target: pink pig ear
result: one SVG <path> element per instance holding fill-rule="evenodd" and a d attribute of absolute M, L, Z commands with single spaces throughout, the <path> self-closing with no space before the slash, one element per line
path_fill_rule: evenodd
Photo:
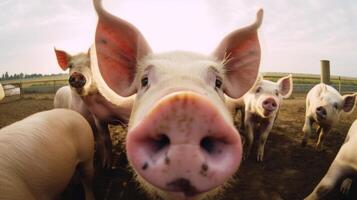
<path fill-rule="evenodd" d="M 255 81 L 258 73 L 261 55 L 260 46 L 258 38 L 257 30 L 262 23 L 263 15 L 263 11 L 261 8 L 257 13 L 257 18 L 254 24 L 244 28 L 235 31 L 226 36 L 215 51 L 214 54 L 217 58 L 225 62 L 226 80 L 224 83 L 224 90 L 227 95 L 233 98 L 237 98 L 241 96 L 251 88 Z"/>
<path fill-rule="evenodd" d="M 280 94 L 284 97 L 282 98 L 287 98 L 291 95 L 293 88 L 293 83 L 292 76 L 290 73 L 290 75 L 280 78 L 277 82 L 279 86 L 279 90 Z"/>
<path fill-rule="evenodd" d="M 136 88 L 132 85 L 136 72 L 136 65 L 138 60 L 151 52 L 151 49 L 142 35 L 134 26 L 127 22 L 110 14 L 102 8 L 101 0 L 94 0 L 94 5 L 98 15 L 98 22 L 95 37 L 95 42 L 98 64 L 101 75 L 106 83 L 113 91 L 122 96 L 128 96 L 133 94 L 136 92 Z"/>
<path fill-rule="evenodd" d="M 62 50 L 57 50 L 55 47 L 54 50 L 56 55 L 57 61 L 62 70 L 66 71 L 68 67 L 68 63 L 69 61 L 71 56 L 69 54 Z"/>
<path fill-rule="evenodd" d="M 357 93 L 353 93 L 355 94 L 345 95 L 343 97 L 343 110 L 348 113 L 349 113 L 353 111 L 356 104 L 356 99 Z"/>

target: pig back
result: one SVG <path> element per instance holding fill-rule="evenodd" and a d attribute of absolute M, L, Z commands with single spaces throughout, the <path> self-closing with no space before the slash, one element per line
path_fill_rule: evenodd
<path fill-rule="evenodd" d="M 34 195 L 33 199 L 55 199 L 64 189 L 70 180 L 78 163 L 90 156 L 93 155 L 93 138 L 91 129 L 86 120 L 77 113 L 73 111 L 62 109 L 56 109 L 54 110 L 38 113 L 6 127 L 0 130 L 0 199 L 21 199 L 13 196 L 29 195 L 22 199 L 32 199 L 30 194 Z"/>

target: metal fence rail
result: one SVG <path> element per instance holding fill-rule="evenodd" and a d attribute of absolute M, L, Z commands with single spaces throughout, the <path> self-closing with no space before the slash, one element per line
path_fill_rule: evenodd
<path fill-rule="evenodd" d="M 3 81 L 2 83 L 3 87 L 7 85 L 12 85 L 16 87 L 20 88 L 20 96 L 26 94 L 47 93 L 54 94 L 61 87 L 68 85 L 67 77 L 53 79 L 52 80 L 48 78 L 44 80 L 32 80 L 10 81 Z M 315 78 L 308 77 L 308 83 L 300 83 L 305 81 L 300 77 L 294 77 L 294 84 L 293 93 L 305 93 L 309 91 L 313 86 L 319 83 L 319 79 Z M 331 79 L 333 80 L 331 85 L 335 88 L 342 93 L 346 93 L 357 92 L 357 82 L 352 82 L 348 79 L 341 80 L 341 78 L 337 79 Z M 275 81 L 282 76 L 264 76 L 269 80 Z M 8 89 L 4 89 L 6 94 Z"/>

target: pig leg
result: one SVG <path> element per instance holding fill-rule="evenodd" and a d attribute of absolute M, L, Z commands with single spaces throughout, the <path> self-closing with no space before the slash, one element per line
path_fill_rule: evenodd
<path fill-rule="evenodd" d="M 254 137 L 254 125 L 251 118 L 249 113 L 248 112 L 245 116 L 244 125 L 244 133 L 245 143 L 246 147 L 247 147 L 245 152 L 244 153 L 244 159 L 246 159 L 248 158 L 252 148 Z"/>
<path fill-rule="evenodd" d="M 321 151 L 322 149 L 323 142 L 326 135 L 327 134 L 330 132 L 331 128 L 329 126 L 326 126 L 322 127 L 322 128 L 319 135 L 317 143 L 315 147 L 315 148 L 317 151 Z"/>
<path fill-rule="evenodd" d="M 305 146 L 306 146 L 308 138 L 310 137 L 311 133 L 312 125 L 312 121 L 310 117 L 311 116 L 307 116 L 305 119 L 305 123 L 302 130 L 304 134 L 301 145 L 304 147 Z"/>
<path fill-rule="evenodd" d="M 88 200 L 92 200 L 96 199 L 94 197 L 92 185 L 94 173 L 93 160 L 91 159 L 87 160 L 89 161 L 84 162 L 79 165 L 79 171 L 81 175 L 81 182 L 82 182 L 85 194 L 85 199 Z"/>
<path fill-rule="evenodd" d="M 340 151 L 331 165 L 327 173 L 326 174 L 308 197 L 305 198 L 305 200 L 313 200 L 320 199 L 327 195 L 335 186 L 338 181 L 345 177 L 350 170 L 350 169 L 342 159 L 341 160 Z"/>
<path fill-rule="evenodd" d="M 109 131 L 108 124 L 104 122 L 101 122 L 97 119 L 95 119 L 96 124 L 98 132 L 97 134 L 98 138 L 97 143 L 97 149 L 102 167 L 105 169 L 109 169 L 111 168 L 112 148 L 112 144 Z"/>
<path fill-rule="evenodd" d="M 257 156 L 257 160 L 258 162 L 262 162 L 263 161 L 264 151 L 265 145 L 270 132 L 273 126 L 274 121 L 275 117 L 264 122 L 263 123 L 261 126 L 260 133 L 261 133 L 259 138 L 258 145 Z"/>

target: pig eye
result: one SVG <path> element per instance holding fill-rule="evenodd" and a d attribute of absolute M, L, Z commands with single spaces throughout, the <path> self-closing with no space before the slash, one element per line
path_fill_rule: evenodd
<path fill-rule="evenodd" d="M 215 85 L 216 88 L 219 89 L 220 89 L 222 85 L 222 81 L 220 79 L 216 78 Z"/>
<path fill-rule="evenodd" d="M 261 87 L 259 87 L 256 89 L 256 93 L 259 93 L 261 91 Z"/>
<path fill-rule="evenodd" d="M 141 85 L 142 87 L 146 87 L 148 84 L 148 77 L 144 77 L 141 81 Z"/>
<path fill-rule="evenodd" d="M 277 96 L 279 96 L 279 93 L 276 89 L 275 94 Z"/>
<path fill-rule="evenodd" d="M 71 64 L 68 65 L 68 68 L 71 69 L 75 66 L 71 63 Z"/>

